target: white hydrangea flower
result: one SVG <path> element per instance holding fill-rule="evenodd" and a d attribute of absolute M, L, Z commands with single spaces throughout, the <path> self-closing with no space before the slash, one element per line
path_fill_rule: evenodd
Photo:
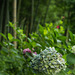
<path fill-rule="evenodd" d="M 75 44 L 72 48 L 72 51 L 70 52 L 75 53 Z"/>
<path fill-rule="evenodd" d="M 40 72 L 48 74 L 50 74 L 54 75 L 56 73 L 62 71 L 60 70 L 65 70 L 66 68 L 65 62 L 66 63 L 64 59 L 63 59 L 61 54 L 56 51 L 54 47 L 51 48 L 50 46 L 48 49 L 48 47 L 39 54 L 34 57 L 31 62 L 31 66 L 30 64 L 31 68 L 35 71 L 33 72 Z"/>

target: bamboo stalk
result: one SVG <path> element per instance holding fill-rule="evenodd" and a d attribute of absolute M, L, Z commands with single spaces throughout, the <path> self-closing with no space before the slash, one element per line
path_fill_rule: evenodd
<path fill-rule="evenodd" d="M 5 0 L 4 0 L 1 6 L 3 7 L 1 7 L 1 11 L 0 14 L 1 12 L 0 17 L 0 31 L 2 34 L 2 28 L 3 16 L 4 8 Z M 1 42 L 1 38 L 2 38 L 0 35 L 0 40 Z"/>
<path fill-rule="evenodd" d="M 9 22 L 9 0 L 7 0 L 6 3 L 6 13 L 5 24 L 5 29 L 4 27 L 5 31 L 4 33 L 6 36 L 9 30 L 9 27 L 7 28 L 6 24 L 10 23 Z"/>
<path fill-rule="evenodd" d="M 49 0 L 46 10 L 44 18 L 43 26 L 45 26 L 45 24 L 48 12 L 50 4 L 50 0 Z"/>
<path fill-rule="evenodd" d="M 33 21 L 34 15 L 34 0 L 32 0 L 32 10 L 31 21 L 31 27 L 30 32 L 32 32 Z"/>
<path fill-rule="evenodd" d="M 17 38 L 16 35 L 16 26 L 17 28 L 16 22 L 16 18 L 18 17 L 16 17 L 17 5 L 17 0 L 14 0 L 13 11 L 13 21 L 15 25 L 13 26 L 15 27 L 14 32 L 14 38 L 16 39 Z M 14 46 L 15 44 L 14 48 L 17 48 L 17 43 L 18 42 L 14 41 Z"/>
<path fill-rule="evenodd" d="M 19 17 L 21 6 L 21 0 L 19 0 L 18 7 L 17 19 L 17 20 L 19 24 L 19 19 L 20 15 Z"/>
<path fill-rule="evenodd" d="M 35 8 L 36 9 L 34 15 L 33 24 L 32 29 L 36 28 L 35 31 L 37 29 L 36 24 L 37 24 L 36 21 L 37 15 L 39 10 L 40 0 L 38 0 L 37 4 Z"/>

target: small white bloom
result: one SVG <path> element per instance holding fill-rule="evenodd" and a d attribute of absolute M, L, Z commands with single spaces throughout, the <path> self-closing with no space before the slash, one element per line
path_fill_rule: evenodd
<path fill-rule="evenodd" d="M 75 44 L 72 48 L 72 53 L 75 53 Z"/>
<path fill-rule="evenodd" d="M 57 42 L 60 43 L 61 43 L 61 41 L 57 39 Z"/>

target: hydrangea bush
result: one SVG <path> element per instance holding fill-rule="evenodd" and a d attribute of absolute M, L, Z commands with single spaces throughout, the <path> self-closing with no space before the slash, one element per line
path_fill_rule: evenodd
<path fill-rule="evenodd" d="M 48 48 L 44 49 L 46 50 L 41 51 L 41 53 L 36 55 L 31 61 L 30 64 L 31 67 L 34 71 L 35 72 L 43 73 L 48 75 L 49 73 L 49 75 L 52 74 L 52 75 L 57 74 L 55 73 L 62 71 L 60 70 L 65 70 L 66 68 L 65 62 L 66 63 L 64 59 L 63 59 L 61 54 L 56 51 L 54 47 L 51 48 L 51 47 Z"/>

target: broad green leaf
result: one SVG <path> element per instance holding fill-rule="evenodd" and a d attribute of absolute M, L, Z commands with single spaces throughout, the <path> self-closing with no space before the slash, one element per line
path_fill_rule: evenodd
<path fill-rule="evenodd" d="M 67 55 L 67 62 L 71 64 L 75 64 L 75 54 L 70 53 L 70 54 Z"/>
<path fill-rule="evenodd" d="M 66 56 L 68 55 L 64 54 L 66 55 L 63 55 L 63 57 L 65 60 L 66 61 L 67 61 Z"/>
<path fill-rule="evenodd" d="M 69 32 L 71 40 L 73 40 L 74 39 L 73 34 L 70 30 Z"/>
<path fill-rule="evenodd" d="M 69 75 L 73 72 L 69 71 L 67 72 L 68 74 Z"/>
<path fill-rule="evenodd" d="M 13 39 L 11 40 L 12 42 L 15 41 L 20 42 L 20 40 L 18 39 Z"/>
<path fill-rule="evenodd" d="M 33 42 L 31 43 L 33 47 L 36 47 L 36 42 Z"/>
<path fill-rule="evenodd" d="M 12 22 L 9 22 L 10 26 L 13 26 Z"/>
<path fill-rule="evenodd" d="M 13 38 L 12 34 L 8 33 L 8 39 L 11 41 Z"/>
<path fill-rule="evenodd" d="M 63 42 L 66 40 L 66 36 L 58 36 L 57 38 Z"/>
<path fill-rule="evenodd" d="M 47 33 L 47 30 L 45 28 L 44 30 L 44 35 L 48 34 Z"/>
<path fill-rule="evenodd" d="M 63 21 L 61 20 L 58 22 L 61 24 L 63 24 Z"/>
<path fill-rule="evenodd" d="M 14 28 L 14 26 L 14 25 L 16 25 L 11 22 L 9 22 L 9 25 Z"/>
<path fill-rule="evenodd" d="M 39 43 L 36 43 L 36 46 L 42 47 L 41 46 Z"/>
<path fill-rule="evenodd" d="M 29 38 L 27 38 L 30 43 L 33 41 Z"/>
<path fill-rule="evenodd" d="M 7 37 L 2 33 L 0 33 L 1 37 L 2 35 L 7 41 Z"/>
<path fill-rule="evenodd" d="M 39 25 L 39 29 L 40 33 L 43 33 L 44 29 L 41 25 Z"/>

